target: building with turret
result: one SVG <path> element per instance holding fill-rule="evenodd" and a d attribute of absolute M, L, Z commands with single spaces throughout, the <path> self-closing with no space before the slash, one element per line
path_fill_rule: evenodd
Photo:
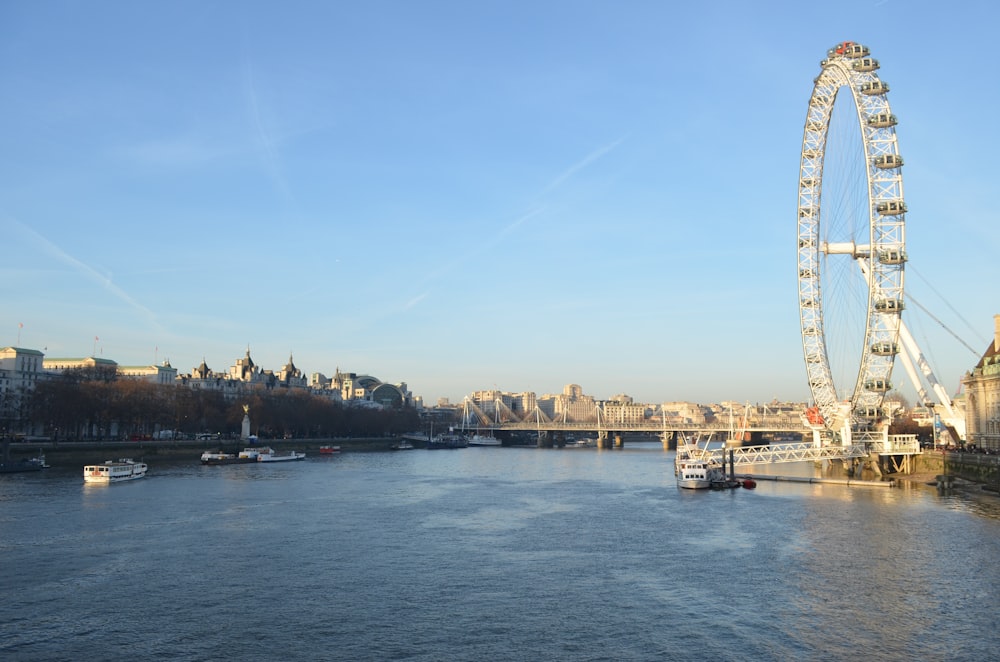
<path fill-rule="evenodd" d="M 961 379 L 966 394 L 965 401 L 966 443 L 983 449 L 1000 450 L 1000 315 L 994 315 L 994 339 L 987 347 L 975 367 Z"/>

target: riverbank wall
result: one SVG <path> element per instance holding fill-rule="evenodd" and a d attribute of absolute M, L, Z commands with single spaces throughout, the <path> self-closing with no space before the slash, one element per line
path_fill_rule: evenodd
<path fill-rule="evenodd" d="M 11 459 L 35 457 L 41 450 L 50 466 L 94 464 L 123 457 L 146 460 L 157 457 L 185 459 L 184 458 L 198 459 L 204 451 L 222 449 L 233 453 L 249 446 L 269 446 L 277 450 L 296 450 L 317 455 L 321 446 L 340 446 L 343 452 L 373 452 L 388 451 L 399 439 L 393 438 L 333 439 L 320 439 L 260 440 L 254 443 L 237 440 L 157 440 L 135 441 L 35 441 L 28 443 L 9 443 L 8 451 Z"/>
<path fill-rule="evenodd" d="M 979 453 L 961 452 L 948 452 L 943 454 L 943 474 L 959 477 L 966 480 L 982 484 L 984 489 L 1000 492 L 1000 455 L 988 455 Z"/>

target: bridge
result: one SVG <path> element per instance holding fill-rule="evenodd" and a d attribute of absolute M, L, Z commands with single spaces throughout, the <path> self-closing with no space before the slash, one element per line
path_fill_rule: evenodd
<path fill-rule="evenodd" d="M 735 436 L 738 429 L 744 436 L 759 440 L 769 433 L 785 433 L 810 434 L 810 428 L 801 412 L 792 413 L 771 411 L 764 407 L 762 411 L 747 407 L 743 413 L 730 412 L 729 421 L 715 420 L 710 422 L 698 423 L 673 417 L 650 418 L 626 417 L 608 413 L 599 402 L 583 420 L 568 417 L 565 413 L 554 419 L 535 407 L 531 412 L 514 412 L 501 399 L 479 404 L 467 398 L 463 404 L 462 428 L 496 432 L 533 432 L 541 434 L 566 433 L 596 433 L 601 437 L 620 434 L 653 434 L 664 436 L 675 433 L 700 436 L 721 435 Z"/>
<path fill-rule="evenodd" d="M 768 415 L 767 411 L 750 416 L 749 408 L 745 415 L 726 424 L 721 421 L 698 423 L 648 419 L 637 421 L 611 421 L 601 416 L 602 410 L 597 407 L 594 418 L 585 421 L 553 420 L 537 414 L 521 420 L 497 407 L 495 411 L 506 414 L 506 420 L 492 420 L 473 403 L 467 401 L 462 425 L 497 433 L 532 433 L 537 435 L 540 447 L 558 444 L 553 438 L 561 434 L 596 434 L 598 448 L 623 447 L 625 434 L 644 434 L 659 437 L 665 448 L 680 437 L 724 441 L 719 447 L 709 449 L 706 442 L 705 454 L 723 465 L 730 462 L 734 468 L 744 468 L 754 465 L 801 462 L 840 461 L 853 466 L 857 475 L 866 463 L 881 475 L 879 464 L 889 470 L 907 472 L 911 471 L 912 457 L 922 453 L 916 435 L 885 435 L 884 431 L 856 432 L 848 443 L 835 443 L 821 426 L 813 425 L 803 416 L 795 417 L 784 414 Z M 799 435 L 809 441 L 768 443 L 764 438 L 775 433 Z M 738 430 L 734 426 L 735 420 L 739 421 Z"/>

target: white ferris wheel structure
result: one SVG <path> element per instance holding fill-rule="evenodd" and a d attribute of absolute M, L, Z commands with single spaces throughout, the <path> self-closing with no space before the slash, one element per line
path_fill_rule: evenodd
<path fill-rule="evenodd" d="M 884 440 L 891 414 L 884 406 L 885 395 L 893 388 L 892 376 L 895 360 L 899 356 L 923 404 L 930 404 L 930 397 L 917 372 L 918 368 L 942 405 L 941 417 L 964 438 L 964 425 L 904 324 L 905 219 L 907 208 L 903 192 L 902 161 L 896 137 L 897 119 L 889 107 L 889 85 L 878 77 L 879 62 L 870 56 L 867 46 L 845 41 L 828 50 L 810 97 L 803 135 L 798 186 L 798 292 L 802 346 L 814 407 L 809 418 L 812 428 L 829 432 L 841 443 Z"/>

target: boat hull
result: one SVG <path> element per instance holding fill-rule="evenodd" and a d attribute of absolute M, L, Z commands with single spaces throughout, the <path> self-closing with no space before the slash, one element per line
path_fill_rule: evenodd
<path fill-rule="evenodd" d="M 240 452 L 238 457 L 242 460 L 249 462 L 280 462 L 301 460 L 306 457 L 305 453 L 296 451 L 277 452 L 273 449 L 269 447 L 249 447 Z"/>
<path fill-rule="evenodd" d="M 438 435 L 428 441 L 426 448 L 429 450 L 450 449 L 466 448 L 469 444 L 465 437 L 458 435 Z"/>
<path fill-rule="evenodd" d="M 14 473 L 37 472 L 49 466 L 34 459 L 5 463 L 0 463 L 0 474 Z"/>
<path fill-rule="evenodd" d="M 677 487 L 685 489 L 707 489 L 711 488 L 711 481 L 703 479 L 684 478 L 678 477 L 677 480 Z"/>
<path fill-rule="evenodd" d="M 271 462 L 278 462 L 297 461 L 302 460 L 306 457 L 304 453 L 293 452 L 288 455 L 260 455 L 257 461 L 262 463 Z"/>

